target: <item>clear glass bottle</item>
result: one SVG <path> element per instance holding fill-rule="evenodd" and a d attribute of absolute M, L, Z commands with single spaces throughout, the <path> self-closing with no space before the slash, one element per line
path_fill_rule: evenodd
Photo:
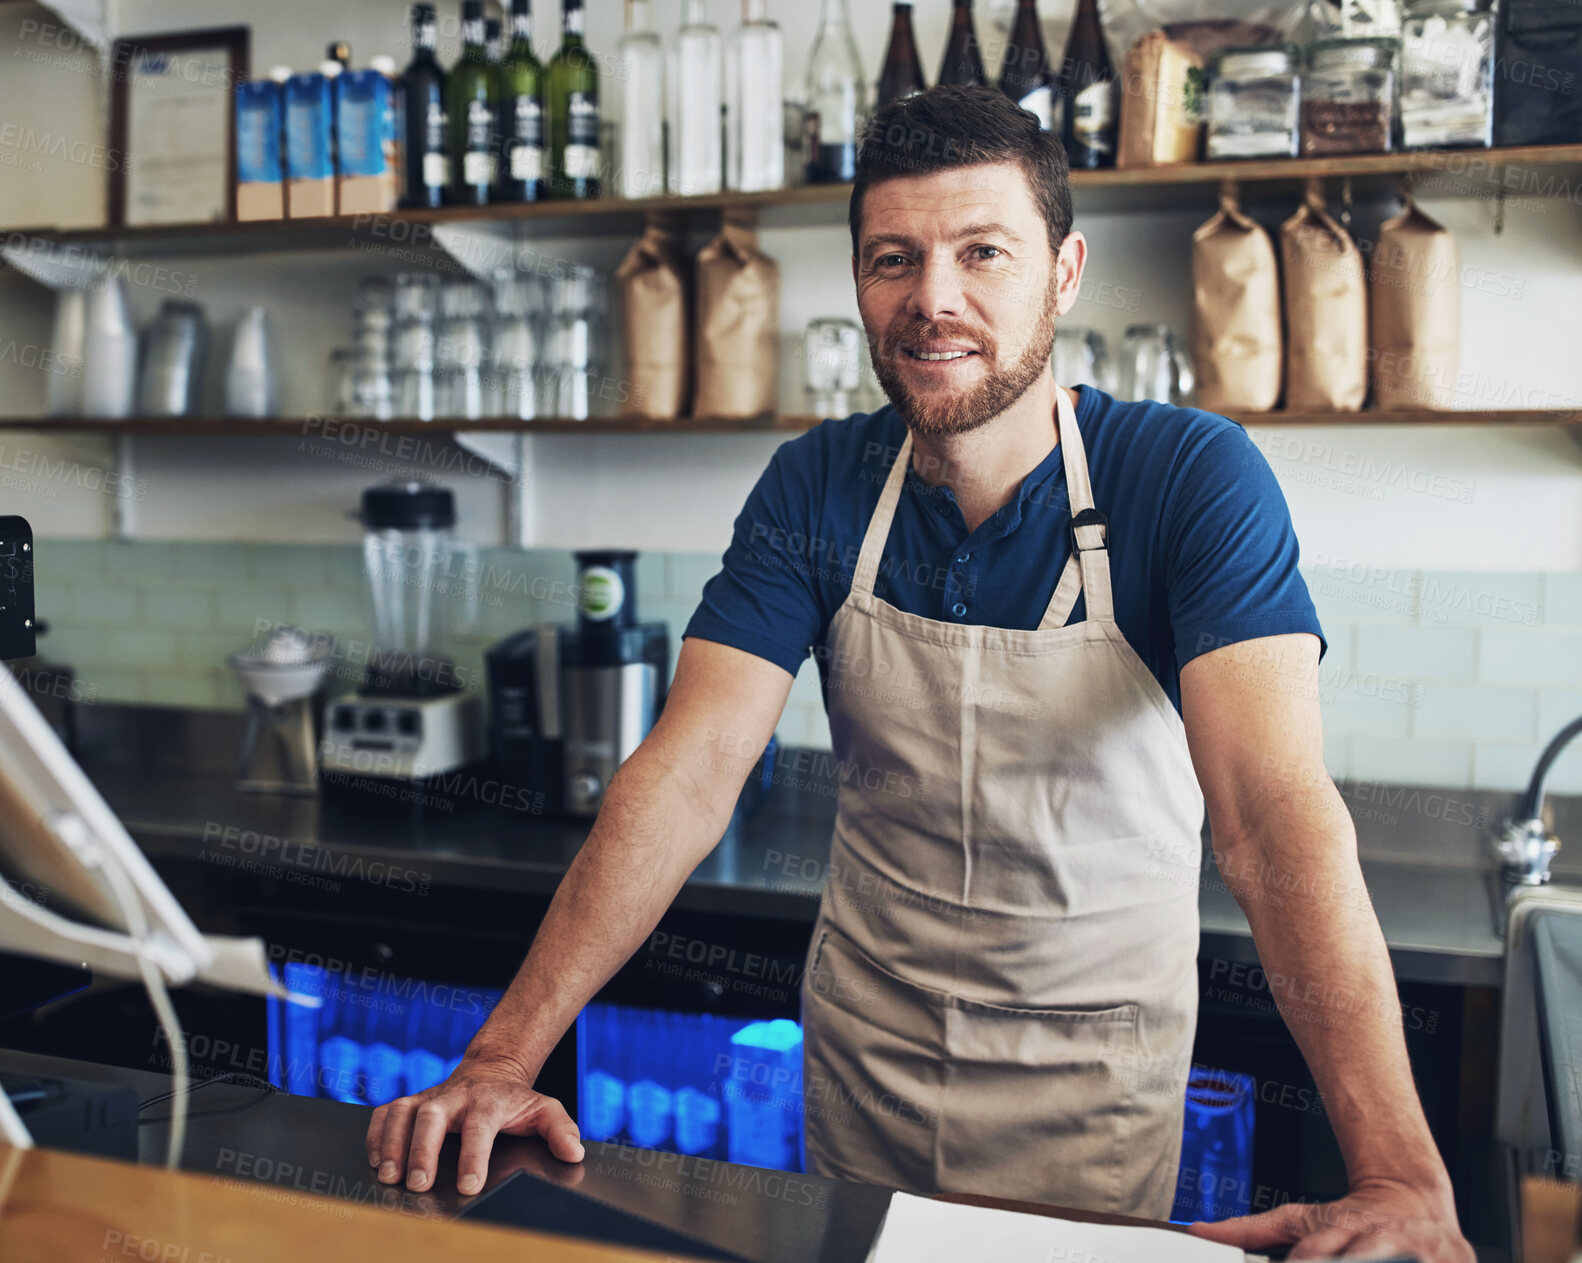
<path fill-rule="evenodd" d="M 723 97 L 722 41 L 719 29 L 708 23 L 705 0 L 686 0 L 680 28 L 671 46 L 668 79 L 670 105 L 669 116 L 668 187 L 672 194 L 695 195 L 719 192 L 723 176 L 721 113 Z"/>
<path fill-rule="evenodd" d="M 627 0 L 625 32 L 618 46 L 618 69 L 616 113 L 619 127 L 618 169 L 614 174 L 615 191 L 621 196 L 631 198 L 658 196 L 665 191 L 664 122 L 664 56 L 661 41 L 653 27 L 650 0 Z"/>
<path fill-rule="evenodd" d="M 743 23 L 732 36 L 726 59 L 727 143 L 727 187 L 738 191 L 755 191 L 781 188 L 785 182 L 784 106 L 783 95 L 783 43 L 779 27 L 767 18 L 767 0 L 743 0 Z"/>
<path fill-rule="evenodd" d="M 1299 51 L 1295 45 L 1230 46 L 1217 50 L 1210 61 L 1210 87 L 1207 95 L 1205 157 L 1209 160 L 1295 156 L 1298 149 Z"/>
<path fill-rule="evenodd" d="M 1387 152 L 1393 148 L 1397 40 L 1389 37 L 1339 38 L 1317 41 L 1307 46 L 1300 104 L 1300 151 L 1303 156 Z"/>
<path fill-rule="evenodd" d="M 1400 72 L 1401 145 L 1407 149 L 1453 146 L 1487 146 L 1492 142 L 1495 14 L 1485 0 L 1410 0 L 1403 15 Z"/>
<path fill-rule="evenodd" d="M 804 159 L 808 184 L 846 182 L 854 178 L 858 135 L 868 110 L 867 88 L 863 75 L 861 57 L 852 32 L 846 0 L 823 0 L 820 27 L 809 60 L 806 84 L 806 113 L 804 117 Z"/>

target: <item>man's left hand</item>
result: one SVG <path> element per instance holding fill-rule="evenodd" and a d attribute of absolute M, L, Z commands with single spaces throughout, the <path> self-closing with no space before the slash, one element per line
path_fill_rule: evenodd
<path fill-rule="evenodd" d="M 1289 1203 L 1267 1212 L 1216 1223 L 1195 1223 L 1189 1229 L 1194 1235 L 1250 1250 L 1291 1245 L 1290 1260 L 1345 1257 L 1383 1258 L 1411 1253 L 1422 1263 L 1474 1263 L 1474 1250 L 1461 1234 L 1449 1191 L 1428 1190 L 1394 1181 L 1380 1180 L 1356 1186 L 1347 1197 L 1328 1203 Z"/>

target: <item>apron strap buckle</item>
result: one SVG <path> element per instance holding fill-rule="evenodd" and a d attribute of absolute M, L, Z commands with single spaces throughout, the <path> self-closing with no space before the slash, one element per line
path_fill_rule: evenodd
<path fill-rule="evenodd" d="M 1073 515 L 1070 522 L 1073 552 L 1097 551 L 1107 549 L 1107 517 L 1097 509 L 1090 506 Z"/>

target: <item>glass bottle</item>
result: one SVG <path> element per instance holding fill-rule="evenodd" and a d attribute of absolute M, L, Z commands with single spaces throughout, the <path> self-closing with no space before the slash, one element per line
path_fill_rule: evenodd
<path fill-rule="evenodd" d="M 1115 165 L 1118 115 L 1115 106 L 1115 76 L 1102 32 L 1096 0 L 1079 0 L 1064 54 L 1059 85 L 1062 100 L 1061 137 L 1072 169 L 1093 169 Z"/>
<path fill-rule="evenodd" d="M 501 62 L 503 53 L 502 32 L 502 22 L 498 19 L 490 18 L 485 20 L 485 39 L 486 59 L 490 65 L 497 65 Z"/>
<path fill-rule="evenodd" d="M 727 99 L 727 186 L 733 190 L 754 191 L 780 188 L 785 182 L 785 135 L 783 89 L 783 43 L 779 27 L 767 18 L 767 0 L 743 0 L 743 24 L 733 33 L 726 61 Z"/>
<path fill-rule="evenodd" d="M 975 32 L 972 13 L 972 0 L 953 0 L 952 21 L 938 78 L 938 83 L 962 86 L 987 83 L 980 47 Z"/>
<path fill-rule="evenodd" d="M 999 86 L 1011 98 L 1038 117 L 1042 128 L 1049 130 L 1055 126 L 1053 89 L 1042 32 L 1037 16 L 1035 0 L 1018 0 L 1018 7 L 1002 59 Z"/>
<path fill-rule="evenodd" d="M 670 96 L 668 186 L 672 194 L 693 195 L 719 192 L 723 175 L 721 113 L 723 94 L 720 32 L 707 21 L 705 0 L 686 0 L 680 30 L 671 46 L 668 83 Z"/>
<path fill-rule="evenodd" d="M 445 75 L 436 58 L 437 18 L 433 3 L 417 3 L 411 9 L 414 55 L 401 76 L 404 163 L 402 205 L 408 207 L 440 207 L 449 178 Z"/>
<path fill-rule="evenodd" d="M 892 27 L 886 54 L 877 87 L 877 105 L 924 91 L 926 87 L 913 29 L 911 3 L 895 3 L 892 7 Z"/>
<path fill-rule="evenodd" d="M 1403 147 L 1410 149 L 1458 145 L 1485 146 L 1491 144 L 1495 12 L 1473 0 L 1407 0 L 1402 18 L 1399 99 Z"/>
<path fill-rule="evenodd" d="M 482 0 L 462 0 L 462 53 L 451 71 L 447 87 L 451 158 L 451 197 L 456 203 L 487 204 L 494 181 L 494 144 L 493 75 L 487 59 Z"/>
<path fill-rule="evenodd" d="M 546 108 L 551 142 L 549 192 L 551 197 L 583 199 L 599 196 L 599 139 L 598 70 L 584 42 L 585 18 L 582 0 L 562 0 L 562 44 L 550 61 L 546 71 Z"/>
<path fill-rule="evenodd" d="M 496 164 L 497 196 L 504 201 L 537 201 L 543 197 L 544 164 L 543 69 L 532 47 L 531 0 L 511 0 L 511 39 L 496 70 L 500 141 Z"/>
<path fill-rule="evenodd" d="M 652 25 L 650 0 L 626 0 L 626 28 L 618 49 L 619 77 L 615 86 L 619 127 L 619 166 L 614 175 L 617 193 L 624 197 L 650 197 L 664 193 L 664 60 L 662 44 Z"/>
<path fill-rule="evenodd" d="M 854 180 L 859 130 L 867 111 L 867 91 L 861 68 L 861 59 L 851 29 L 846 0 L 823 0 L 820 28 L 810 56 L 806 82 L 807 111 L 804 122 L 804 159 L 808 184 L 846 182 Z"/>

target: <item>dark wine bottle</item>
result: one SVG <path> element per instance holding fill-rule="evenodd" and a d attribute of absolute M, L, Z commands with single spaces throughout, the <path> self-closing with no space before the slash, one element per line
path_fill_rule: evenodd
<path fill-rule="evenodd" d="M 924 91 L 927 87 L 918 53 L 912 23 L 912 3 L 894 3 L 893 8 L 893 20 L 888 47 L 878 83 L 877 103 L 881 104 Z"/>
<path fill-rule="evenodd" d="M 987 84 L 980 46 L 975 33 L 972 14 L 972 0 L 954 0 L 951 26 L 938 78 L 938 83 L 962 86 Z"/>
<path fill-rule="evenodd" d="M 498 19 L 490 18 L 485 20 L 485 39 L 486 59 L 490 65 L 498 65 L 501 60 L 503 51 L 502 36 L 502 22 Z"/>
<path fill-rule="evenodd" d="M 497 156 L 496 194 L 504 201 L 536 201 L 543 197 L 545 143 L 543 109 L 543 69 L 533 51 L 531 25 L 531 0 L 511 0 L 511 39 L 496 70 L 500 147 Z"/>
<path fill-rule="evenodd" d="M 549 196 L 556 198 L 593 198 L 599 196 L 600 147 L 597 67 L 584 42 L 584 13 L 582 0 L 562 0 L 563 41 L 545 70 L 545 100 L 550 142 Z"/>
<path fill-rule="evenodd" d="M 487 60 L 485 25 L 481 0 L 462 0 L 462 53 L 450 72 L 447 90 L 452 172 L 450 191 L 453 202 L 469 204 L 487 204 L 494 181 L 494 144 L 493 75 Z"/>
<path fill-rule="evenodd" d="M 436 58 L 437 20 L 435 6 L 429 2 L 412 5 L 411 16 L 414 53 L 400 80 L 403 126 L 403 183 L 401 205 L 408 207 L 440 207 L 449 178 L 445 75 Z"/>
<path fill-rule="evenodd" d="M 1000 88 L 1021 106 L 1036 115 L 1045 130 L 1055 127 L 1053 85 L 1034 0 L 1018 0 L 1018 6 L 1003 57 L 999 82 Z"/>
<path fill-rule="evenodd" d="M 1114 165 L 1116 154 L 1117 123 L 1115 93 L 1115 77 L 1101 28 L 1096 0 L 1079 0 L 1058 79 L 1063 108 L 1061 134 L 1071 168 L 1092 169 Z"/>

